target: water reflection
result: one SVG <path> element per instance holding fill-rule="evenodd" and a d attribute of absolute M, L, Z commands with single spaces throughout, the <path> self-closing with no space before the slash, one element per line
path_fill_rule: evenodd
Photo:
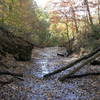
<path fill-rule="evenodd" d="M 50 72 L 47 65 L 48 65 L 48 59 L 43 59 L 45 60 L 40 59 L 42 60 L 38 60 L 36 64 L 39 66 L 41 66 L 38 70 L 35 75 L 40 78 L 44 76 L 44 75 L 49 73 Z"/>
<path fill-rule="evenodd" d="M 42 75 L 49 73 L 49 71 L 47 67 L 48 62 L 47 58 L 46 60 L 44 60 L 40 62 L 42 65 L 41 67 Z"/>
<path fill-rule="evenodd" d="M 45 61 L 41 63 L 44 65 L 41 66 L 42 70 L 42 73 L 43 75 L 49 73 L 48 68 L 47 70 L 47 65 L 48 61 L 46 59 Z"/>

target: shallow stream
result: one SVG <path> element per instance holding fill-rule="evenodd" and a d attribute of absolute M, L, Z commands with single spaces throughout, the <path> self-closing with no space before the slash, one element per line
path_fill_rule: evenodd
<path fill-rule="evenodd" d="M 57 56 L 57 52 L 58 52 L 62 53 L 66 51 L 62 48 L 54 47 L 50 47 L 52 48 L 43 48 L 45 49 L 35 48 L 33 51 L 32 55 L 32 59 L 31 61 L 26 63 L 20 62 L 20 64 L 24 66 L 23 70 L 24 76 L 24 81 L 20 81 L 18 80 L 10 84 L 3 87 L 0 87 L 0 100 L 100 100 L 100 76 L 93 76 L 85 77 L 81 78 L 71 79 L 66 80 L 66 82 L 62 83 L 58 80 L 58 77 L 60 77 L 68 72 L 69 71 L 64 71 L 61 73 L 55 75 L 47 79 L 43 79 L 43 75 L 44 75 L 55 70 L 64 66 L 76 59 L 78 58 L 72 57 L 66 58 L 68 57 L 63 57 Z M 92 66 L 88 65 L 81 69 L 77 74 L 89 72 L 96 72 L 100 71 L 100 66 Z"/>

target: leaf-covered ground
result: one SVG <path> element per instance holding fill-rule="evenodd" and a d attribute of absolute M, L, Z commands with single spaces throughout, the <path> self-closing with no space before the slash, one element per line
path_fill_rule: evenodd
<path fill-rule="evenodd" d="M 43 75 L 61 67 L 69 63 L 73 60 L 77 59 L 78 58 L 69 57 L 69 58 L 57 56 L 57 52 L 63 52 L 60 48 L 54 47 L 56 48 L 47 48 L 41 49 L 37 48 L 33 50 L 32 59 L 30 62 L 10 62 L 10 64 L 15 65 L 13 64 L 17 65 L 16 70 L 13 70 L 13 68 L 9 69 L 12 70 L 15 72 L 24 73 L 24 81 L 20 81 L 16 79 L 15 80 L 13 83 L 3 86 L 0 86 L 0 100 L 100 100 L 100 76 L 92 76 L 80 78 L 73 79 L 69 79 L 62 83 L 59 80 L 58 82 L 58 77 L 62 76 L 62 75 L 67 73 L 69 71 L 65 71 L 56 75 L 53 76 L 47 79 L 43 79 Z M 77 74 L 80 74 L 88 72 L 100 72 L 100 66 L 93 66 L 87 65 L 78 72 Z"/>

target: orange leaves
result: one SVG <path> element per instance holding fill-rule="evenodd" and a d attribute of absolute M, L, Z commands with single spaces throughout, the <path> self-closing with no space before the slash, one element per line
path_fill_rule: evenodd
<path fill-rule="evenodd" d="M 56 27 L 59 32 L 66 30 L 66 25 L 63 23 L 58 23 L 57 27 Z"/>
<path fill-rule="evenodd" d="M 61 13 L 59 12 L 61 11 L 56 10 L 51 12 L 52 14 L 56 14 L 56 15 Z"/>
<path fill-rule="evenodd" d="M 56 2 L 52 2 L 52 9 L 51 13 L 52 11 L 51 16 L 52 16 L 51 19 L 51 23 L 52 23 L 56 24 L 60 22 L 65 23 L 67 23 L 74 22 L 77 27 L 78 22 L 83 22 L 85 17 L 89 17 L 87 15 L 87 11 L 86 4 L 85 4 L 87 0 L 59 0 L 59 3 L 58 0 L 56 1 L 57 0 L 53 0 Z M 90 12 L 92 16 L 91 15 L 91 19 L 93 15 L 94 16 L 96 15 L 94 15 L 96 11 L 99 4 L 97 1 L 91 0 L 92 1 L 88 0 L 88 4 L 91 12 Z"/>
<path fill-rule="evenodd" d="M 66 29 L 66 24 L 62 23 L 58 23 L 56 24 L 51 24 L 49 28 L 50 31 L 55 31 L 56 33 L 60 33 L 65 31 Z"/>
<path fill-rule="evenodd" d="M 52 16 L 50 20 L 51 20 L 52 23 L 58 23 L 59 19 L 59 17 L 57 16 Z"/>
<path fill-rule="evenodd" d="M 60 5 L 61 7 L 65 7 L 69 5 L 71 3 L 68 1 L 65 2 L 65 1 L 61 2 Z"/>

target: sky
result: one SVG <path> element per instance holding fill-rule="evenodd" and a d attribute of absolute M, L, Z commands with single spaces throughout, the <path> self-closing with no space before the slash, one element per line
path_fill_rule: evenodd
<path fill-rule="evenodd" d="M 37 2 L 37 4 L 40 7 L 44 8 L 47 2 L 50 1 L 50 0 L 35 0 Z M 92 0 L 89 0 L 89 1 L 92 1 Z M 59 0 L 57 0 L 58 2 Z M 52 0 L 51 0 L 52 1 Z"/>
<path fill-rule="evenodd" d="M 44 8 L 46 4 L 49 0 L 34 0 L 36 1 L 38 6 Z"/>

